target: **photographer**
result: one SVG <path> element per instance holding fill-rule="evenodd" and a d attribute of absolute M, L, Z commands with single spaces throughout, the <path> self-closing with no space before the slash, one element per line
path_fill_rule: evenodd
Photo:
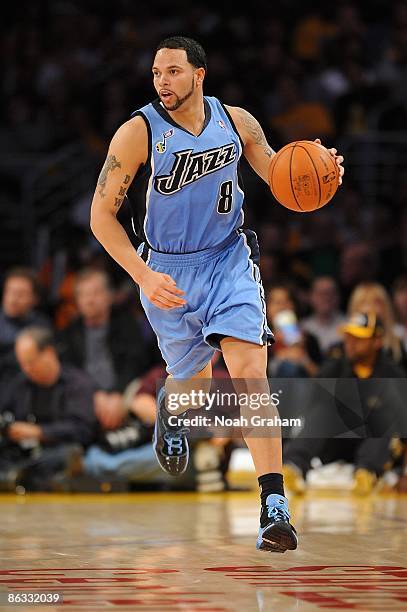
<path fill-rule="evenodd" d="M 211 439 L 204 438 L 191 441 L 192 462 L 186 472 L 176 480 L 162 470 L 157 461 L 151 442 L 156 414 L 157 382 L 164 379 L 166 375 L 165 366 L 158 365 L 152 368 L 131 387 L 128 391 L 130 405 L 128 418 L 118 429 L 105 432 L 102 439 L 88 449 L 83 462 L 83 469 L 90 476 L 97 478 L 113 478 L 131 483 L 131 487 L 135 489 L 145 486 L 156 488 L 197 490 L 204 492 L 217 492 L 227 488 L 226 476 L 233 446 L 233 442 L 226 438 L 215 437 Z M 214 377 L 221 379 L 228 375 L 220 358 L 220 354 L 216 353 L 212 360 Z"/>
<path fill-rule="evenodd" d="M 88 446 L 94 439 L 96 432 L 96 421 L 93 408 L 93 388 L 92 383 L 85 373 L 69 366 L 62 366 L 55 349 L 52 333 L 44 328 L 30 327 L 23 330 L 17 337 L 15 347 L 16 357 L 22 372 L 12 382 L 1 404 L 3 422 L 0 459 L 1 483 L 2 488 L 12 490 L 19 484 L 30 490 L 52 490 L 52 481 L 55 474 L 64 470 L 76 458 L 83 448 Z"/>
<path fill-rule="evenodd" d="M 125 392 L 128 385 L 143 374 L 155 360 L 157 350 L 145 341 L 139 323 L 130 313 L 114 307 L 114 293 L 108 274 L 102 270 L 84 267 L 77 275 L 75 286 L 75 298 L 79 316 L 58 336 L 58 346 L 62 362 L 71 364 L 86 371 L 94 383 L 96 392 L 94 397 L 96 414 L 101 426 L 105 431 L 114 430 L 124 424 L 128 410 L 126 404 Z"/>

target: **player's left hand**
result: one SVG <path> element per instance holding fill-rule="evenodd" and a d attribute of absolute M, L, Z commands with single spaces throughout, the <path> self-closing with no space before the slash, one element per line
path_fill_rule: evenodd
<path fill-rule="evenodd" d="M 343 184 L 342 183 L 342 179 L 344 172 L 344 168 L 341 164 L 343 163 L 344 159 L 345 158 L 341 155 L 337 155 L 337 149 L 335 148 L 331 148 L 326 150 L 334 157 L 335 161 L 338 166 L 339 170 L 339 185 Z M 322 144 L 320 139 L 318 138 L 314 141 L 319 144 Z"/>

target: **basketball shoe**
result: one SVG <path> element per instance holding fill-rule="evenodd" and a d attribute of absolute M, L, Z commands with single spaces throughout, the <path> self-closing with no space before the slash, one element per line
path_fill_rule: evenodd
<path fill-rule="evenodd" d="M 276 494 L 269 494 L 266 500 L 266 506 L 262 508 L 262 516 L 266 515 L 266 521 L 264 526 L 259 528 L 259 533 L 256 545 L 257 550 L 282 553 L 288 550 L 295 550 L 298 544 L 298 540 L 295 528 L 289 523 L 290 515 L 288 509 L 288 500 L 283 496 Z"/>
<path fill-rule="evenodd" d="M 167 411 L 165 407 L 165 388 L 162 387 L 157 396 L 157 411 L 153 439 L 153 447 L 159 464 L 164 471 L 173 476 L 178 476 L 185 472 L 188 464 L 189 456 L 189 447 L 186 435 L 190 430 L 184 427 L 170 426 L 168 419 L 171 415 Z M 182 415 L 179 415 L 177 420 L 182 424 Z"/>

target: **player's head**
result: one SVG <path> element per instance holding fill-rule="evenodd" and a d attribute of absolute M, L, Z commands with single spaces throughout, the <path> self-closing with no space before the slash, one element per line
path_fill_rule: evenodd
<path fill-rule="evenodd" d="M 207 67 L 205 51 L 200 44 L 193 39 L 181 36 L 174 36 L 162 40 L 157 47 L 152 69 L 154 86 L 163 104 L 167 110 L 178 110 L 191 96 L 202 94 L 202 85 Z"/>

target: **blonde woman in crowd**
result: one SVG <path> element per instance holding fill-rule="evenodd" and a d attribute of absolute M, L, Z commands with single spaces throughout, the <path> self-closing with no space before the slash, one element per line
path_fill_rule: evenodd
<path fill-rule="evenodd" d="M 383 347 L 386 352 L 393 358 L 395 362 L 406 369 L 407 367 L 407 356 L 404 350 L 400 339 L 396 334 L 396 325 L 393 307 L 388 293 L 383 285 L 375 282 L 365 282 L 356 286 L 350 297 L 348 305 L 348 314 L 350 315 L 356 312 L 366 312 L 373 311 L 381 320 L 384 326 Z"/>

